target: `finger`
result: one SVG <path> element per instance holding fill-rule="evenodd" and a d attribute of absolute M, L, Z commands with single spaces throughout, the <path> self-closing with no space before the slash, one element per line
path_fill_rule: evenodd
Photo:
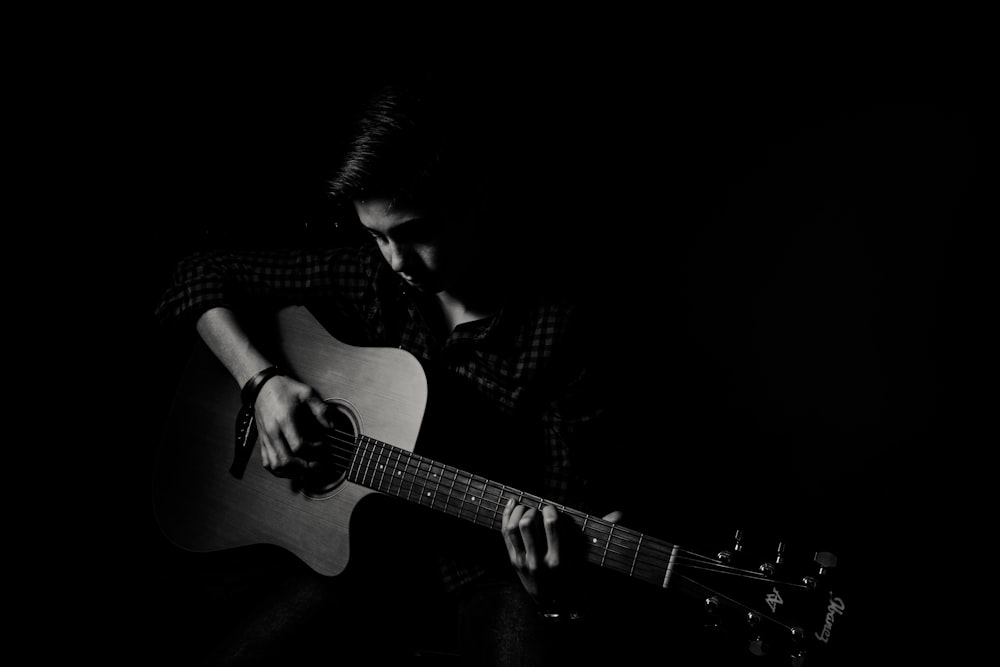
<path fill-rule="evenodd" d="M 287 460 L 283 463 L 287 466 L 288 460 L 292 459 L 302 446 L 303 441 L 294 418 L 290 417 L 279 422 L 280 431 L 278 437 L 274 438 L 277 450 L 282 454 L 280 448 L 282 444 L 287 454 Z"/>
<path fill-rule="evenodd" d="M 517 524 L 524 548 L 525 565 L 530 572 L 535 572 L 538 568 L 538 553 L 537 549 L 538 545 L 535 535 L 537 528 L 537 521 L 538 511 L 533 508 L 528 508 L 523 513 Z"/>
<path fill-rule="evenodd" d="M 273 460 L 272 473 L 279 477 L 287 478 L 299 474 L 301 467 L 301 460 L 294 456 L 291 452 L 284 435 L 283 431 L 277 428 L 274 428 L 268 431 L 268 440 L 270 444 Z"/>
<path fill-rule="evenodd" d="M 272 470 L 275 464 L 273 449 L 267 436 L 263 430 L 258 430 L 258 441 L 260 445 L 262 464 L 265 469 Z"/>
<path fill-rule="evenodd" d="M 269 443 L 271 447 L 273 455 L 275 468 L 281 468 L 287 464 L 291 456 L 280 427 L 275 426 L 266 430 Z"/>
<path fill-rule="evenodd" d="M 604 520 L 614 524 L 618 523 L 623 517 L 623 512 L 616 510 L 604 516 L 603 519 Z"/>
<path fill-rule="evenodd" d="M 542 519 L 546 540 L 546 552 L 544 557 L 544 561 L 547 567 L 551 569 L 558 567 L 560 560 L 560 556 L 559 537 L 557 527 L 559 514 L 555 507 L 551 505 L 545 505 L 542 509 Z"/>
<path fill-rule="evenodd" d="M 513 499 L 509 499 L 505 507 L 502 518 L 502 531 L 508 550 L 510 562 L 517 567 L 523 567 L 523 557 L 524 547 L 518 527 L 518 523 L 525 509 L 523 506 L 515 506 Z"/>

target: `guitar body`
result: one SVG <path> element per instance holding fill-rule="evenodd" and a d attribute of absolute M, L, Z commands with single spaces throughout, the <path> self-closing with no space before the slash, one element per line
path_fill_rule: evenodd
<path fill-rule="evenodd" d="M 154 511 L 162 531 L 173 543 L 187 550 L 204 552 L 262 543 L 276 544 L 294 553 L 319 573 L 335 576 L 345 568 L 349 558 L 349 526 L 354 506 L 372 490 L 341 478 L 319 489 L 309 489 L 265 471 L 256 452 L 241 480 L 228 472 L 234 458 L 235 420 L 240 408 L 239 389 L 226 369 L 200 344 L 184 373 L 165 427 L 154 472 Z M 282 309 L 261 336 L 270 357 L 293 376 L 315 388 L 356 432 L 412 452 L 420 428 L 427 399 L 427 381 L 420 363 L 410 354 L 399 349 L 355 347 L 336 340 L 302 306 Z"/>

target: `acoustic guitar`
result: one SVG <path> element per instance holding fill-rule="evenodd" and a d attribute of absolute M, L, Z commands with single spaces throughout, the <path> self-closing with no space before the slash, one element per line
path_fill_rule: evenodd
<path fill-rule="evenodd" d="M 263 543 L 285 547 L 322 575 L 338 575 L 347 565 L 350 549 L 349 528 L 353 509 L 367 494 L 382 493 L 490 530 L 499 530 L 504 507 L 509 498 L 532 507 L 554 504 L 578 528 L 588 563 L 667 591 L 691 596 L 709 623 L 724 623 L 741 629 L 751 653 L 775 655 L 786 665 L 827 664 L 836 659 L 849 607 L 836 579 L 836 557 L 828 551 L 800 551 L 783 543 L 755 554 L 738 530 L 731 547 L 710 555 L 587 514 L 414 453 L 429 391 L 424 370 L 416 358 L 401 349 L 348 346 L 335 338 L 303 307 L 288 307 L 268 319 L 266 337 L 272 340 L 271 357 L 287 372 L 316 389 L 334 409 L 336 427 L 323 435 L 325 453 L 317 470 L 307 479 L 292 480 L 275 477 L 258 465 L 244 465 L 256 443 L 233 426 L 241 406 L 238 389 L 225 368 L 200 344 L 184 373 L 165 427 L 154 471 L 154 510 L 161 529 L 172 542 L 187 550 L 205 552 Z"/>

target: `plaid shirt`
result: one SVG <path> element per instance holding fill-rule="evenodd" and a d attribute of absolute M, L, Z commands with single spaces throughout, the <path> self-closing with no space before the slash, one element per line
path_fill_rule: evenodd
<path fill-rule="evenodd" d="M 585 468 L 591 443 L 580 443 L 595 433 L 601 411 L 588 387 L 588 373 L 579 362 L 573 324 L 576 310 L 570 303 L 534 294 L 506 302 L 494 316 L 457 326 L 451 333 L 443 336 L 421 309 L 421 301 L 387 265 L 375 246 L 366 243 L 356 248 L 339 248 L 322 251 L 255 251 L 198 253 L 179 263 L 173 280 L 156 311 L 161 322 L 190 320 L 211 307 L 224 306 L 238 310 L 251 302 L 270 300 L 322 308 L 350 333 L 337 332 L 339 337 L 353 344 L 401 347 L 421 359 L 426 367 L 443 371 L 460 386 L 471 389 L 505 414 L 536 428 L 542 451 L 531 457 L 542 464 L 537 489 L 525 488 L 550 500 L 588 511 Z M 445 583 L 450 589 L 483 573 L 482 567 L 457 561 L 445 568 Z"/>

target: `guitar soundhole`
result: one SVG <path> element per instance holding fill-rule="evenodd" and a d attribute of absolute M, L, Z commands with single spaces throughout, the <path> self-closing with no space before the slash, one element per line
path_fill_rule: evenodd
<path fill-rule="evenodd" d="M 300 491 L 308 497 L 320 499 L 333 495 L 346 478 L 348 468 L 356 447 L 356 437 L 360 429 L 360 424 L 356 413 L 351 405 L 337 399 L 326 400 L 334 408 L 328 412 L 328 417 L 332 418 L 334 426 L 331 430 L 321 433 L 318 438 L 322 443 L 314 459 L 314 466 L 300 478 L 301 486 Z"/>

